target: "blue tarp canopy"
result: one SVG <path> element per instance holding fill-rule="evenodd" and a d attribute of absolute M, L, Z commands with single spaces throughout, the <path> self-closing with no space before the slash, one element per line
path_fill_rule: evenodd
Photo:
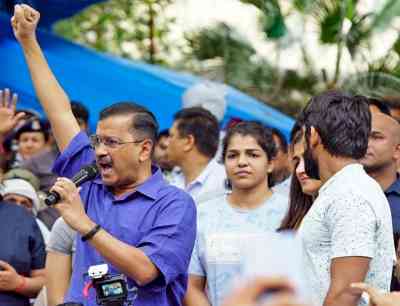
<path fill-rule="evenodd" d="M 116 101 L 133 101 L 149 108 L 156 116 L 162 129 L 167 128 L 172 124 L 173 114 L 181 108 L 182 92 L 202 79 L 189 74 L 174 71 L 136 61 L 130 61 L 97 52 L 67 41 L 58 37 L 45 28 L 41 28 L 38 32 L 38 38 L 51 67 L 59 81 L 71 99 L 82 101 L 91 111 L 91 129 L 95 127 L 100 110 Z M 40 106 L 36 98 L 21 48 L 15 40 L 9 22 L 10 16 L 5 12 L 0 12 L 0 65 L 2 73 L 0 75 L 0 89 L 7 87 L 18 93 L 20 97 L 19 107 L 34 109 L 41 112 Z M 224 122 L 233 117 L 238 117 L 243 119 L 258 120 L 269 126 L 279 128 L 287 137 L 293 124 L 292 119 L 276 110 L 229 86 L 227 97 L 228 106 Z M 64 1 L 36 0 L 23 2 L 34 2 L 37 7 L 46 6 L 50 7 L 41 12 L 42 18 L 46 19 L 46 14 L 53 14 L 51 20 L 55 20 L 56 13 L 64 11 L 60 16 L 65 16 L 65 12 L 71 15 L 77 8 L 100 1 Z M 51 12 L 50 8 L 59 4 L 62 9 Z"/>

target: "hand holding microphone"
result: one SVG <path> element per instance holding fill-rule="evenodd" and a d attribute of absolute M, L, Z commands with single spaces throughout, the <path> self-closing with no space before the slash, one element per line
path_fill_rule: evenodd
<path fill-rule="evenodd" d="M 95 178 L 99 172 L 97 167 L 96 164 L 92 164 L 84 167 L 72 178 L 72 182 L 77 186 L 79 186 L 82 184 Z M 51 191 L 48 195 L 45 200 L 46 205 L 50 206 L 55 204 L 60 201 L 61 198 L 59 193 L 56 191 Z"/>
<path fill-rule="evenodd" d="M 88 232 L 93 227 L 94 223 L 90 220 L 85 211 L 79 192 L 78 186 L 96 177 L 98 171 L 96 165 L 92 165 L 82 168 L 72 179 L 64 178 L 58 178 L 46 200 L 46 205 L 48 201 L 52 205 L 56 203 L 55 207 L 60 213 L 68 225 L 79 232 L 84 233 Z"/>

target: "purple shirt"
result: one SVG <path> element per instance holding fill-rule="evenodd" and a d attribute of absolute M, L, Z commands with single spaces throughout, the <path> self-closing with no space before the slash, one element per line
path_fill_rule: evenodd
<path fill-rule="evenodd" d="M 81 197 L 89 217 L 114 237 L 143 251 L 160 271 L 160 276 L 148 285 L 141 287 L 136 284 L 134 280 L 128 279 L 129 288 L 138 287 L 137 297 L 134 301 L 134 306 L 153 306 L 182 305 L 182 300 L 186 290 L 188 276 L 187 272 L 196 234 L 196 210 L 195 205 L 191 197 L 183 191 L 167 184 L 163 179 L 161 171 L 157 168 L 153 167 L 151 176 L 132 193 L 116 198 L 102 182 L 99 177 L 92 181 L 82 185 Z M 88 306 L 96 305 L 95 290 L 91 288 L 88 299 L 83 296 L 83 289 L 88 280 L 88 276 L 83 276 L 88 270 L 89 266 L 107 263 L 103 257 L 88 243 L 82 242 L 78 234 L 77 239 L 76 253 L 70 287 L 64 302 L 78 302 Z M 54 166 L 54 170 L 59 176 L 72 177 L 83 166 L 94 162 L 95 156 L 86 134 L 81 132 L 75 137 L 64 151 L 57 159 Z M 110 274 L 117 274 L 121 273 L 108 262 Z"/>

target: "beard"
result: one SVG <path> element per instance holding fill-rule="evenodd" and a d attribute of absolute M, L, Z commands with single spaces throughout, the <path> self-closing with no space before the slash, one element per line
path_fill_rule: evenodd
<path fill-rule="evenodd" d="M 311 150 L 308 145 L 306 149 L 304 152 L 304 161 L 305 171 L 308 176 L 313 179 L 320 180 L 319 166 L 317 161 L 313 158 Z"/>
<path fill-rule="evenodd" d="M 369 174 L 372 174 L 382 172 L 392 166 L 392 162 L 382 162 L 376 161 L 368 162 L 364 160 L 362 160 L 360 161 L 363 166 L 365 171 Z"/>

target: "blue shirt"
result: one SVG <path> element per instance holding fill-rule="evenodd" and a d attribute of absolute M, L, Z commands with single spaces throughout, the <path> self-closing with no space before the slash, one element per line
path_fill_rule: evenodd
<path fill-rule="evenodd" d="M 394 234 L 397 239 L 400 238 L 400 177 L 398 177 L 394 183 L 385 191 L 385 194 L 389 203 L 390 208 L 392 217 L 393 230 Z M 398 241 L 394 241 L 397 248 L 397 245 Z"/>
<path fill-rule="evenodd" d="M 142 250 L 160 271 L 160 276 L 148 285 L 139 287 L 134 280 L 128 279 L 129 288 L 138 287 L 137 297 L 133 305 L 140 306 L 182 305 L 182 301 L 187 285 L 187 271 L 196 235 L 196 209 L 192 198 L 183 191 L 166 183 L 163 178 L 161 171 L 157 168 L 152 168 L 153 174 L 133 192 L 116 198 L 99 177 L 82 185 L 81 197 L 89 217 L 115 238 Z M 91 265 L 107 263 L 105 259 L 88 243 L 82 242 L 78 234 L 77 238 L 76 253 L 70 287 L 64 302 L 78 302 L 88 306 L 96 305 L 95 290 L 90 290 L 88 299 L 84 297 L 82 293 L 85 283 L 89 281 L 87 276 L 83 276 Z M 54 169 L 60 176 L 71 177 L 83 166 L 94 162 L 95 155 L 90 146 L 88 136 L 84 133 L 79 133 L 71 142 L 64 152 L 57 158 Z M 121 273 L 108 262 L 110 274 L 117 274 Z M 134 294 L 130 293 L 131 299 Z"/>
<path fill-rule="evenodd" d="M 45 265 L 45 245 L 39 228 L 33 215 L 24 208 L 14 204 L 0 202 L 0 229 L 1 237 L 0 260 L 4 261 L 11 265 L 20 275 L 29 276 L 32 270 L 43 269 Z M 13 292 L 0 292 L 0 305 L 15 306 L 29 306 L 29 298 Z"/>

